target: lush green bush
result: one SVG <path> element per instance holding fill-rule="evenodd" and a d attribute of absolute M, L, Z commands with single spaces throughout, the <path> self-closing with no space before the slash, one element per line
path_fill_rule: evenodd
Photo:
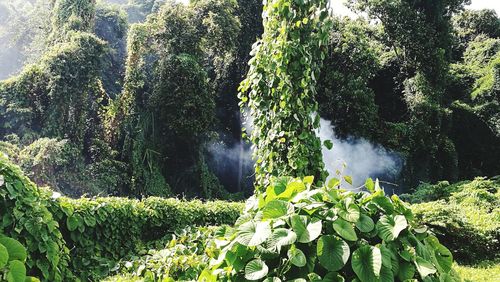
<path fill-rule="evenodd" d="M 446 182 L 441 182 L 435 185 L 425 184 L 419 186 L 413 195 L 404 195 L 403 198 L 420 204 L 412 204 L 412 209 L 418 221 L 431 227 L 438 237 L 453 253 L 458 262 L 473 263 L 485 259 L 500 259 L 500 179 L 491 179 L 477 178 L 472 181 L 465 181 L 450 185 Z"/>
<path fill-rule="evenodd" d="M 26 271 L 25 262 L 27 258 L 27 253 L 25 247 L 21 243 L 16 240 L 6 236 L 0 233 L 0 277 L 1 281 L 7 281 L 11 282 L 23 281 L 27 282 L 32 281 L 39 281 L 37 278 L 26 276 Z"/>
<path fill-rule="evenodd" d="M 148 198 L 137 200 L 122 198 L 90 198 L 73 199 L 62 197 L 50 190 L 37 188 L 29 179 L 25 177 L 17 166 L 13 165 L 2 155 L 0 161 L 0 231 L 20 241 L 28 250 L 27 264 L 29 273 L 48 281 L 73 280 L 72 272 L 82 279 L 97 279 L 108 275 L 111 268 L 115 267 L 115 262 L 128 255 L 139 252 L 146 243 L 156 240 L 185 226 L 233 224 L 243 208 L 243 203 L 231 203 L 219 201 L 212 202 L 190 201 L 176 199 Z"/>
<path fill-rule="evenodd" d="M 137 255 L 132 256 L 121 261 L 115 269 L 120 275 L 108 278 L 108 281 L 133 281 L 133 279 L 141 278 L 147 281 L 164 281 L 164 279 L 172 279 L 176 281 L 195 280 L 204 268 L 208 266 L 209 258 L 205 252 L 208 244 L 210 244 L 217 233 L 223 233 L 226 227 L 202 227 L 196 228 L 190 227 L 186 228 L 167 236 L 161 240 L 145 247 L 144 250 Z"/>
<path fill-rule="evenodd" d="M 274 182 L 262 193 L 247 202 L 246 211 L 237 221 L 235 229 L 218 238 L 217 245 L 206 250 L 212 258 L 209 265 L 201 274 L 199 279 L 203 281 L 242 281 L 246 280 L 269 281 L 404 281 L 417 279 L 423 281 L 460 281 L 452 269 L 453 258 L 449 250 L 439 243 L 438 239 L 413 219 L 412 211 L 396 196 L 386 197 L 378 184 L 368 179 L 365 186 L 371 193 L 362 192 L 356 193 L 340 189 L 338 180 L 332 179 L 328 185 L 321 188 L 312 187 L 313 177 L 301 179 L 281 179 Z"/>
<path fill-rule="evenodd" d="M 13 165 L 0 153 L 0 232 L 19 241 L 26 247 L 28 252 L 26 264 L 29 274 L 35 276 L 39 277 L 47 281 L 58 281 L 69 280 L 73 277 L 71 273 L 68 269 L 69 259 L 69 251 L 59 229 L 59 224 L 54 218 L 47 208 L 49 204 L 46 196 L 26 177 L 22 173 L 19 167 Z"/>
<path fill-rule="evenodd" d="M 146 242 L 159 239 L 169 233 L 186 226 L 231 224 L 235 222 L 242 209 L 242 203 L 229 203 L 220 201 L 203 203 L 197 200 L 190 201 L 152 197 L 146 198 L 142 201 L 124 198 L 119 198 L 71 199 L 62 197 L 53 202 L 50 209 L 60 224 L 60 229 L 70 250 L 72 268 L 78 276 L 86 278 L 90 275 L 94 278 L 107 276 L 116 261 L 130 254 L 139 252 Z"/>

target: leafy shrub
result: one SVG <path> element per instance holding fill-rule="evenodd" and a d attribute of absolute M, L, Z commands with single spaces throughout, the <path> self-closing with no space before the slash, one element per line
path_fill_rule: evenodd
<path fill-rule="evenodd" d="M 47 198 L 43 194 L 28 178 L 23 175 L 19 167 L 13 165 L 0 153 L 0 232 L 19 241 L 27 248 L 28 254 L 26 260 L 26 264 L 29 274 L 39 277 L 47 281 L 56 281 L 71 280 L 72 274 L 67 268 L 69 262 L 68 249 L 58 228 L 60 224 L 53 217 L 47 208 L 48 202 Z"/>
<path fill-rule="evenodd" d="M 445 182 L 441 182 L 435 185 L 425 184 L 419 186 L 414 194 L 403 197 L 413 202 L 424 202 L 411 207 L 418 221 L 431 227 L 439 239 L 449 247 L 457 261 L 465 263 L 473 263 L 485 259 L 500 259 L 500 254 L 500 200 L 500 179 L 494 179 L 490 180 L 482 178 L 477 178 L 472 181 L 465 181 L 450 185 Z"/>
<path fill-rule="evenodd" d="M 205 227 L 197 228 L 189 227 L 179 231 L 174 234 L 168 236 L 159 242 L 163 243 L 161 248 L 151 248 L 140 256 L 135 255 L 121 261 L 117 267 L 117 270 L 121 275 L 109 278 L 107 281 L 122 281 L 119 279 L 130 281 L 135 278 L 142 277 L 146 281 L 161 281 L 166 278 L 174 279 L 175 281 L 196 280 L 199 274 L 204 268 L 208 266 L 209 257 L 205 254 L 205 250 L 208 244 L 218 232 L 223 232 L 226 227 Z"/>
<path fill-rule="evenodd" d="M 1 281 L 17 282 L 18 281 L 39 281 L 37 278 L 26 276 L 26 271 L 25 262 L 27 257 L 27 253 L 25 247 L 20 243 L 16 240 L 9 237 L 7 237 L 0 233 L 0 277 Z"/>
<path fill-rule="evenodd" d="M 245 280 L 272 281 L 372 281 L 404 281 L 414 279 L 426 281 L 459 281 L 451 267 L 453 262 L 452 253 L 437 240 L 425 227 L 419 226 L 413 218 L 411 210 L 396 195 L 388 199 L 378 184 L 368 180 L 365 186 L 371 193 L 356 193 L 340 189 L 338 180 L 334 179 L 326 186 L 316 189 L 312 187 L 313 177 L 307 177 L 302 180 L 286 178 L 274 181 L 265 191 L 247 202 L 246 211 L 237 221 L 234 230 L 224 237 L 218 239 L 218 245 L 206 251 L 212 258 L 210 265 L 200 274 L 200 281 L 241 281 Z"/>
<path fill-rule="evenodd" d="M 500 281 L 500 262 L 496 261 L 483 261 L 477 265 L 471 266 L 465 266 L 455 265 L 454 267 L 459 275 L 462 277 L 465 282 L 474 282 L 478 281 L 487 282 L 493 282 Z"/>
<path fill-rule="evenodd" d="M 109 275 L 110 269 L 114 267 L 115 262 L 128 255 L 140 252 L 144 243 L 156 240 L 171 232 L 187 226 L 233 224 L 243 207 L 242 203 L 230 203 L 221 201 L 207 202 L 202 202 L 198 200 L 189 201 L 176 199 L 166 199 L 154 197 L 146 198 L 140 201 L 131 199 L 114 197 L 88 199 L 90 198 L 73 199 L 61 197 L 51 204 L 50 209 L 59 223 L 61 231 L 71 252 L 71 269 L 80 277 L 84 279 L 103 277 Z"/>
<path fill-rule="evenodd" d="M 45 281 L 73 281 L 75 278 L 72 273 L 85 280 L 96 280 L 109 274 L 110 269 L 114 267 L 116 261 L 132 253 L 138 253 L 146 242 L 151 242 L 188 225 L 217 225 L 234 223 L 243 207 L 242 203 L 188 201 L 175 199 L 146 198 L 141 201 L 123 198 L 90 198 L 73 199 L 62 197 L 48 189 L 40 189 L 21 173 L 20 168 L 10 163 L 5 156 L 0 155 L 0 231 L 18 240 L 27 247 L 28 252 L 27 265 L 29 273 L 42 278 Z"/>

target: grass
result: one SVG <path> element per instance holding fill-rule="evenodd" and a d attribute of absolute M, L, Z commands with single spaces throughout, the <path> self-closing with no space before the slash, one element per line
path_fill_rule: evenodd
<path fill-rule="evenodd" d="M 460 275 L 465 282 L 500 282 L 500 261 L 483 261 L 477 265 L 471 266 L 461 266 L 457 264 L 454 265 L 454 268 Z"/>

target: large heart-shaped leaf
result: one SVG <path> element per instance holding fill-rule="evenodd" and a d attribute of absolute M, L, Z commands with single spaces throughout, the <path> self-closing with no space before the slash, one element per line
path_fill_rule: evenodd
<path fill-rule="evenodd" d="M 9 269 L 7 276 L 7 281 L 10 282 L 25 282 L 26 276 L 26 269 L 24 265 L 21 261 L 17 260 L 11 260 L 8 267 Z"/>
<path fill-rule="evenodd" d="M 431 263 L 420 257 L 417 257 L 415 261 L 415 264 L 418 271 L 422 279 L 425 279 L 428 275 L 436 273 L 436 269 Z"/>
<path fill-rule="evenodd" d="M 238 234 L 237 241 L 241 244 L 245 246 L 255 246 L 259 245 L 269 238 L 271 234 L 271 229 L 269 221 L 259 222 L 250 221 L 245 223 L 238 227 Z"/>
<path fill-rule="evenodd" d="M 269 242 L 268 247 L 270 249 L 274 250 L 274 249 L 279 251 L 280 250 L 282 246 L 290 245 L 294 243 L 297 239 L 297 235 L 291 230 L 284 228 L 278 228 L 273 231 L 273 232 L 271 236 L 268 241 Z"/>
<path fill-rule="evenodd" d="M 372 201 L 376 206 L 387 214 L 392 214 L 394 211 L 394 206 L 390 200 L 382 194 L 375 197 L 373 197 Z"/>
<path fill-rule="evenodd" d="M 4 267 L 6 265 L 9 260 L 9 254 L 7 249 L 1 243 L 0 245 L 0 269 Z"/>
<path fill-rule="evenodd" d="M 453 263 L 453 258 L 452 254 L 446 247 L 439 243 L 438 239 L 434 236 L 429 236 L 425 239 L 426 245 L 430 246 L 433 251 L 432 253 L 435 260 L 438 268 L 440 268 L 440 272 L 446 273 L 450 271 Z"/>
<path fill-rule="evenodd" d="M 382 256 L 379 248 L 367 245 L 364 245 L 359 248 L 353 253 L 351 263 L 354 271 L 359 279 L 363 282 L 378 282 L 382 265 Z"/>
<path fill-rule="evenodd" d="M 356 204 L 352 203 L 349 203 L 345 209 L 340 209 L 339 212 L 339 216 L 346 220 L 350 222 L 356 222 L 359 220 L 360 216 L 360 212 L 359 208 Z"/>
<path fill-rule="evenodd" d="M 307 260 L 303 252 L 299 249 L 294 246 L 292 246 L 289 250 L 287 254 L 289 259 L 292 264 L 298 267 L 302 267 L 306 265 L 307 261 Z"/>
<path fill-rule="evenodd" d="M 397 276 L 400 281 L 405 281 L 413 278 L 415 274 L 416 269 L 415 268 L 411 263 L 407 262 L 402 262 L 399 266 L 399 272 L 398 270 Z"/>
<path fill-rule="evenodd" d="M 400 232 L 405 229 L 408 225 L 405 217 L 401 215 L 391 216 L 383 215 L 376 224 L 378 236 L 385 241 L 392 241 L 397 238 Z"/>
<path fill-rule="evenodd" d="M 358 229 L 362 232 L 367 233 L 373 230 L 375 226 L 374 222 L 373 221 L 369 216 L 362 214 L 361 214 L 358 221 L 355 224 Z"/>
<path fill-rule="evenodd" d="M 313 219 L 310 223 L 307 216 L 294 215 L 291 219 L 292 228 L 297 235 L 297 241 L 301 243 L 307 243 L 312 241 L 316 239 L 321 233 L 322 228 L 322 224 L 321 220 Z"/>
<path fill-rule="evenodd" d="M 9 260 L 14 260 L 25 261 L 27 257 L 27 253 L 26 250 L 22 244 L 16 240 L 12 238 L 6 237 L 0 237 L 0 244 L 1 244 L 6 248 L 9 255 Z"/>
<path fill-rule="evenodd" d="M 318 240 L 317 249 L 317 253 L 321 265 L 330 271 L 337 271 L 343 268 L 343 267 L 347 262 L 349 258 L 350 254 L 350 249 L 347 243 L 343 240 L 335 236 L 328 235 L 324 235 Z"/>
<path fill-rule="evenodd" d="M 379 282 L 394 282 L 394 275 L 392 271 L 389 267 L 382 265 L 380 273 Z"/>
<path fill-rule="evenodd" d="M 262 210 L 262 219 L 273 219 L 281 217 L 293 212 L 293 206 L 287 202 L 280 200 L 273 200 L 266 204 Z"/>
<path fill-rule="evenodd" d="M 338 219 L 333 222 L 333 229 L 343 238 L 349 241 L 356 241 L 358 238 L 352 224 L 346 221 L 341 219 Z"/>
<path fill-rule="evenodd" d="M 258 280 L 263 278 L 267 275 L 268 271 L 268 267 L 263 261 L 259 259 L 256 259 L 251 261 L 246 265 L 245 270 L 245 278 L 248 280 Z"/>

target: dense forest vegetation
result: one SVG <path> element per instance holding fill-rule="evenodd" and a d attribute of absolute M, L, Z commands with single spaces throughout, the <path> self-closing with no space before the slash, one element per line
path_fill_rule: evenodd
<path fill-rule="evenodd" d="M 467 0 L 348 0 L 345 5 L 361 16 L 357 19 L 335 15 L 326 0 L 194 0 L 188 1 L 132 0 L 0 0 L 0 234 L 0 266 L 0 281 L 22 281 L 27 274 L 44 281 L 327 281 L 459 281 L 495 281 L 499 279 L 500 223 L 500 19 L 494 10 L 466 10 Z M 337 156 L 350 157 L 359 163 L 329 164 Z M 349 176 L 351 167 L 361 168 Z M 371 159 L 379 153 L 385 158 Z"/>
<path fill-rule="evenodd" d="M 251 46 L 263 32 L 260 1 L 194 1 L 189 5 L 170 2 L 164 4 L 152 1 L 79 2 L 55 1 L 51 4 L 41 1 L 4 3 L 0 7 L 5 20 L 2 24 L 2 78 L 12 77 L 0 83 L 0 93 L 2 149 L 40 185 L 48 185 L 69 195 L 182 195 L 206 198 L 227 198 L 232 193 L 252 194 L 253 173 L 248 146 L 241 137 L 242 121 L 238 105 L 238 86 L 247 72 Z M 338 139 L 363 138 L 396 153 L 403 161 L 402 169 L 391 180 L 407 191 L 421 182 L 466 180 L 478 176 L 494 176 L 500 171 L 499 154 L 500 139 L 498 94 L 499 20 L 494 10 L 463 11 L 464 0 L 430 4 L 425 2 L 393 4 L 385 1 L 351 1 L 352 8 L 365 14 L 377 24 L 362 19 L 334 18 L 328 33 L 328 45 L 318 77 L 316 112 L 323 118 L 330 120 Z M 379 178 L 385 175 L 365 175 Z"/>

